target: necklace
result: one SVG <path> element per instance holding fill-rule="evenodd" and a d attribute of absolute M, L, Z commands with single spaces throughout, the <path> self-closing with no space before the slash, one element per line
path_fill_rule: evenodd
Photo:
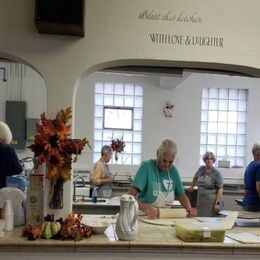
<path fill-rule="evenodd" d="M 160 175 L 160 174 L 157 164 L 156 165 L 157 177 L 157 182 L 160 184 L 160 188 L 161 186 L 163 181 L 159 181 L 161 180 Z M 168 179 L 167 183 L 167 187 L 166 191 L 169 192 L 170 190 L 171 179 L 170 178 L 169 170 L 167 170 Z"/>

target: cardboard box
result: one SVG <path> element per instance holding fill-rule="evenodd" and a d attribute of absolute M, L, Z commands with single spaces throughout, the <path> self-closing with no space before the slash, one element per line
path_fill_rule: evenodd
<path fill-rule="evenodd" d="M 42 174 L 34 174 L 30 175 L 29 180 L 30 184 L 30 188 L 31 190 L 38 189 L 36 190 L 40 189 L 40 190 L 44 189 L 44 180 L 45 176 Z"/>
<path fill-rule="evenodd" d="M 43 217 L 44 194 L 44 190 L 42 189 L 30 189 L 28 190 L 27 191 L 26 211 L 26 221 L 27 225 L 35 226 L 36 225 L 41 225 L 43 222 Z"/>

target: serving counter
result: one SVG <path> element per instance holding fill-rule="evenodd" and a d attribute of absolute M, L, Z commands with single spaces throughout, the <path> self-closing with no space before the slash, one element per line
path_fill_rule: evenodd
<path fill-rule="evenodd" d="M 149 256 L 149 259 L 158 259 L 159 257 L 165 259 L 171 258 L 178 259 L 197 259 L 195 257 L 209 259 L 223 259 L 223 257 L 231 259 L 260 259 L 260 243 L 250 244 L 244 244 L 228 237 L 227 235 L 233 233 L 247 232 L 255 235 L 260 236 L 260 229 L 253 227 L 235 227 L 231 230 L 227 230 L 225 238 L 223 242 L 184 242 L 176 237 L 175 227 L 171 226 L 154 225 L 146 223 L 139 219 L 139 230 L 137 238 L 132 241 L 122 241 L 118 240 L 115 231 L 115 225 L 111 224 L 104 234 L 92 235 L 89 239 L 85 239 L 77 242 L 73 241 L 64 241 L 49 239 L 39 239 L 35 241 L 30 241 L 21 237 L 22 227 L 18 227 L 12 231 L 6 232 L 5 238 L 0 238 L 0 258 L 5 260 L 19 258 L 19 260 L 30 260 L 30 257 L 37 256 L 37 260 L 46 259 L 70 259 L 76 256 L 79 259 L 88 257 L 92 259 L 100 259 L 105 256 L 106 259 L 128 259 L 126 258 L 144 259 Z M 83 217 L 88 220 L 88 214 Z"/>

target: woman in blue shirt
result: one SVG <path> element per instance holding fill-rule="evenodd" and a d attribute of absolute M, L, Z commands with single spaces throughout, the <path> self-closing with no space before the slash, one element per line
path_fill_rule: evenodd
<path fill-rule="evenodd" d="M 10 146 L 10 144 L 12 140 L 12 134 L 10 129 L 8 125 L 3 122 L 0 121 L 0 188 L 6 187 L 6 177 L 8 176 L 17 175 L 23 173 L 23 170 L 16 153 L 14 149 Z"/>
<path fill-rule="evenodd" d="M 245 171 L 244 178 L 245 192 L 243 202 L 243 206 L 244 210 L 251 211 L 260 211 L 260 142 L 258 142 L 253 145 L 252 149 L 252 153 L 254 158 L 254 160 L 250 162 Z"/>

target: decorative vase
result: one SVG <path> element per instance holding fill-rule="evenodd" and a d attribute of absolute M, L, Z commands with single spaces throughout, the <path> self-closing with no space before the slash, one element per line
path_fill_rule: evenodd
<path fill-rule="evenodd" d="M 64 183 L 61 177 L 57 178 L 56 180 L 57 181 L 53 180 L 50 182 L 49 199 L 49 207 L 52 209 L 62 209 L 63 207 L 63 189 Z"/>
<path fill-rule="evenodd" d="M 117 162 L 119 158 L 118 152 L 116 150 L 115 155 L 115 161 Z"/>

